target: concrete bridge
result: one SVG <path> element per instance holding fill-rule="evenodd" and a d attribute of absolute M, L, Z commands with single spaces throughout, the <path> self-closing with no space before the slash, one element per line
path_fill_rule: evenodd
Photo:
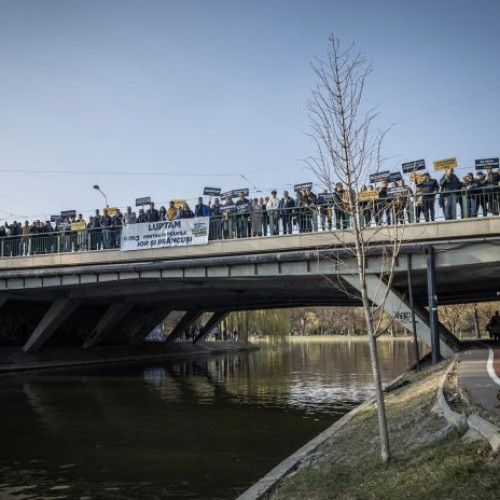
<path fill-rule="evenodd" d="M 359 286 L 352 251 L 352 233 L 336 231 L 335 236 L 330 233 L 308 233 L 271 237 L 213 241 L 204 246 L 141 250 L 130 252 L 111 250 L 16 257 L 0 259 L 0 345 L 21 346 L 25 352 L 32 353 L 51 345 L 80 345 L 87 350 L 105 344 L 136 344 L 173 311 L 183 311 L 184 315 L 167 339 L 171 343 L 206 311 L 212 314 L 197 340 L 201 340 L 231 311 L 306 306 L 359 305 L 358 290 Z M 460 348 L 460 342 L 438 322 L 435 313 L 436 305 L 497 300 L 500 290 L 500 216 L 442 222 L 407 225 L 401 231 L 402 244 L 396 265 L 394 281 L 384 305 L 385 310 L 408 329 L 412 328 L 410 298 L 416 314 L 416 330 L 421 339 L 448 357 Z M 367 253 L 369 290 L 373 301 L 377 303 L 385 286 L 379 278 L 384 251 L 394 236 L 394 226 L 366 229 L 373 236 Z M 410 297 L 409 276 L 414 297 Z"/>

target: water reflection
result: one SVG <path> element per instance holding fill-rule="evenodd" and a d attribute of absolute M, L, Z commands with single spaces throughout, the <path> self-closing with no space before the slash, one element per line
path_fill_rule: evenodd
<path fill-rule="evenodd" d="M 300 343 L 244 354 L 229 354 L 211 358 L 104 368 L 82 368 L 68 372 L 58 371 L 25 373 L 2 377 L 0 422 L 2 433 L 0 452 L 0 498 L 33 499 L 67 498 L 71 499 L 232 498 L 279 462 L 333 422 L 355 404 L 371 396 L 371 371 L 366 343 L 341 341 L 326 343 Z M 381 342 L 380 355 L 384 381 L 390 380 L 409 367 L 412 351 L 409 342 Z"/>

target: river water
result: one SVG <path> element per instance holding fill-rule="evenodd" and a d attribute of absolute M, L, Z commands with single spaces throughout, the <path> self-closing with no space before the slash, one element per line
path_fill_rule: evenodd
<path fill-rule="evenodd" d="M 0 376 L 0 499 L 152 500 L 157 499 L 233 499 L 285 458 L 329 426 L 355 405 L 373 395 L 368 345 L 365 341 L 337 339 L 328 341 L 295 341 L 278 347 L 264 346 L 260 351 L 230 354 L 179 361 L 148 362 L 140 365 L 41 371 Z M 379 341 L 379 351 L 383 381 L 388 382 L 407 369 L 413 361 L 413 345 L 405 340 Z"/>

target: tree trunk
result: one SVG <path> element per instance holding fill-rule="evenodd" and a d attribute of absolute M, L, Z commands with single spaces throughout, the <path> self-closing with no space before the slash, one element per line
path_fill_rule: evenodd
<path fill-rule="evenodd" d="M 478 313 L 477 304 L 473 304 L 472 306 L 473 312 L 474 327 L 475 333 L 477 338 L 481 339 L 481 333 L 480 331 Z"/>
<path fill-rule="evenodd" d="M 376 341 L 376 337 L 373 330 L 373 324 L 372 320 L 371 307 L 367 297 L 366 285 L 362 280 L 361 284 L 362 288 L 361 292 L 365 319 L 367 331 L 369 337 L 370 355 L 376 397 L 378 421 L 379 425 L 379 430 L 381 445 L 381 455 L 382 461 L 387 462 L 390 458 L 390 449 L 384 398 L 381 380 Z"/>

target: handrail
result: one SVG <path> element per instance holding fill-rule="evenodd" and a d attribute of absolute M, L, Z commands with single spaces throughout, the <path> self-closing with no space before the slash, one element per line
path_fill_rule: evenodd
<path fill-rule="evenodd" d="M 377 198 L 366 194 L 358 196 L 360 224 L 364 227 L 399 224 L 410 224 L 434 221 L 473 218 L 479 216 L 500 215 L 500 186 L 484 186 L 480 188 L 465 189 L 427 194 L 420 193 L 418 187 L 415 194 L 408 187 L 390 192 L 386 196 Z M 240 212 L 225 209 L 221 215 L 211 215 L 209 225 L 209 240 L 215 240 L 332 231 L 349 231 L 352 227 L 352 218 L 341 201 L 333 202 L 310 205 L 300 205 L 290 208 L 279 208 L 275 210 L 267 210 L 259 206 Z M 67 228 L 61 231 L 44 232 L 35 232 L 25 235 L 19 234 L 0 237 L 0 258 L 84 251 L 97 251 L 120 248 L 122 225 L 74 230 Z"/>

